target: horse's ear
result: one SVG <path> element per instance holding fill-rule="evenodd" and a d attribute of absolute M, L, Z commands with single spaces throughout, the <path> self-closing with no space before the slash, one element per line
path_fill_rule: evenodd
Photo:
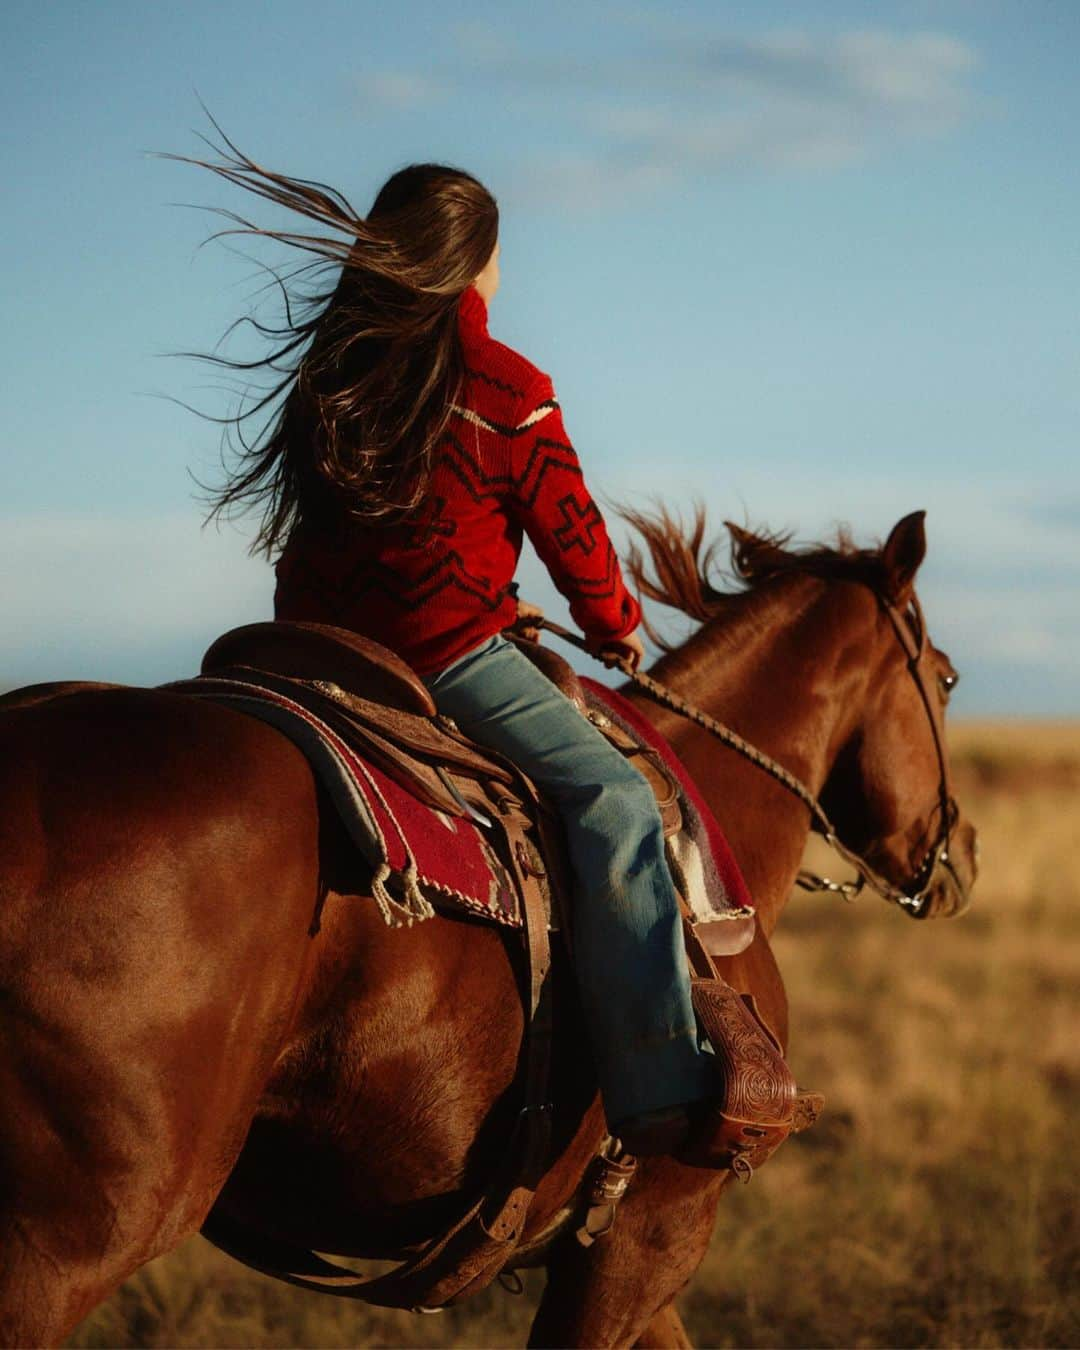
<path fill-rule="evenodd" d="M 724 524 L 732 540 L 732 561 L 735 572 L 744 579 L 753 580 L 765 577 L 783 568 L 789 557 L 784 548 L 790 536 L 756 533 L 726 520 Z"/>
<path fill-rule="evenodd" d="M 724 525 L 728 532 L 731 542 L 731 557 L 733 570 L 739 575 L 746 575 L 749 569 L 749 556 L 754 539 L 750 531 L 739 526 L 729 520 L 725 520 Z"/>
<path fill-rule="evenodd" d="M 736 548 L 742 546 L 751 539 L 751 532 L 729 520 L 723 522 Z"/>
<path fill-rule="evenodd" d="M 885 573 L 886 589 L 889 599 L 896 603 L 906 603 L 912 593 L 915 576 L 925 556 L 926 548 L 925 523 L 925 510 L 920 510 L 907 515 L 894 526 L 882 550 L 882 561 Z"/>

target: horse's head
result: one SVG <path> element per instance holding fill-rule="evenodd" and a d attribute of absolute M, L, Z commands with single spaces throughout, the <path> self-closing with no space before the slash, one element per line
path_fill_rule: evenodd
<path fill-rule="evenodd" d="M 790 549 L 788 535 L 753 532 L 727 521 L 732 544 L 732 572 L 742 590 L 718 590 L 709 578 L 717 545 L 704 546 L 705 516 L 699 507 L 690 530 L 662 509 L 656 517 L 628 510 L 623 513 L 647 548 L 653 566 L 651 576 L 640 549 L 631 547 L 627 568 L 643 597 L 674 607 L 700 623 L 699 631 L 686 644 L 669 643 L 645 620 L 651 638 L 670 655 L 655 670 L 697 700 L 718 689 L 718 711 L 765 732 L 777 698 L 774 675 L 762 686 L 760 666 L 776 668 L 776 632 L 784 632 L 810 662 L 806 670 L 787 659 L 802 687 L 786 688 L 782 696 L 832 708 L 826 720 L 833 729 L 822 767 L 820 798 L 840 849 L 879 892 L 919 918 L 963 912 L 976 874 L 975 833 L 953 798 L 944 734 L 945 705 L 958 677 L 947 656 L 930 642 L 915 591 L 915 578 L 925 553 L 924 512 L 901 519 L 881 549 L 860 549 L 842 532 L 836 544 Z M 828 674 L 815 690 L 812 664 L 821 649 Z M 734 679 L 734 694 L 716 679 L 717 661 Z M 738 705 L 752 698 L 757 721 Z M 790 715 L 772 719 L 792 733 Z M 791 745 L 772 748 L 784 761 Z"/>
<path fill-rule="evenodd" d="M 944 728 L 946 705 L 959 676 L 946 654 L 930 641 L 915 590 L 915 577 L 926 551 L 923 511 L 902 518 L 881 550 L 869 584 L 879 604 L 873 651 L 861 654 L 869 681 L 821 794 L 842 840 L 901 894 L 906 912 L 923 918 L 958 914 L 966 910 L 976 871 L 976 832 L 963 815 L 952 792 Z"/>

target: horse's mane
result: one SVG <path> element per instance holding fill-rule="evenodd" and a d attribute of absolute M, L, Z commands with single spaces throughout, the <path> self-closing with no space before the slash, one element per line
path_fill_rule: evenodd
<path fill-rule="evenodd" d="M 730 556 L 726 577 L 734 588 L 721 589 L 716 583 L 719 568 L 717 557 L 725 540 L 716 536 L 706 545 L 706 512 L 701 504 L 696 504 L 689 527 L 661 503 L 652 514 L 622 507 L 620 513 L 639 537 L 631 540 L 626 559 L 627 574 L 641 597 L 676 609 L 699 622 L 706 622 L 771 580 L 796 574 L 861 582 L 879 590 L 885 581 L 880 549 L 857 548 L 846 528 L 839 528 L 834 544 L 817 543 L 801 549 L 790 548 L 791 533 L 747 529 L 725 520 Z M 674 646 L 660 636 L 646 618 L 642 623 L 651 639 L 663 650 L 672 651 Z"/>

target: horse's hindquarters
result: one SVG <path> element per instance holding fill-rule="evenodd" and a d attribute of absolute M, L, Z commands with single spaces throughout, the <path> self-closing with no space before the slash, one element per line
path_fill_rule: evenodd
<path fill-rule="evenodd" d="M 314 789 L 302 758 L 273 732 L 235 714 L 141 690 L 80 693 L 0 715 L 0 1343 L 39 1344 L 58 1340 L 132 1269 L 197 1228 L 236 1156 L 294 1006 L 316 894 L 318 829 Z"/>

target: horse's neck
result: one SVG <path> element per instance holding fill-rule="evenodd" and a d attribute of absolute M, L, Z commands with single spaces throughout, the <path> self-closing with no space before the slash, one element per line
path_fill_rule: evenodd
<path fill-rule="evenodd" d="M 863 588 L 827 585 L 810 577 L 797 577 L 740 598 L 728 612 L 708 623 L 652 671 L 655 677 L 727 725 L 799 777 L 817 795 L 854 721 L 868 681 L 864 661 L 851 662 L 852 646 L 864 629 L 869 612 Z M 803 854 L 809 827 L 808 808 L 767 774 L 691 722 L 644 699 L 640 705 L 675 747 L 724 829 L 744 873 L 765 931 L 771 932 L 787 899 Z"/>

